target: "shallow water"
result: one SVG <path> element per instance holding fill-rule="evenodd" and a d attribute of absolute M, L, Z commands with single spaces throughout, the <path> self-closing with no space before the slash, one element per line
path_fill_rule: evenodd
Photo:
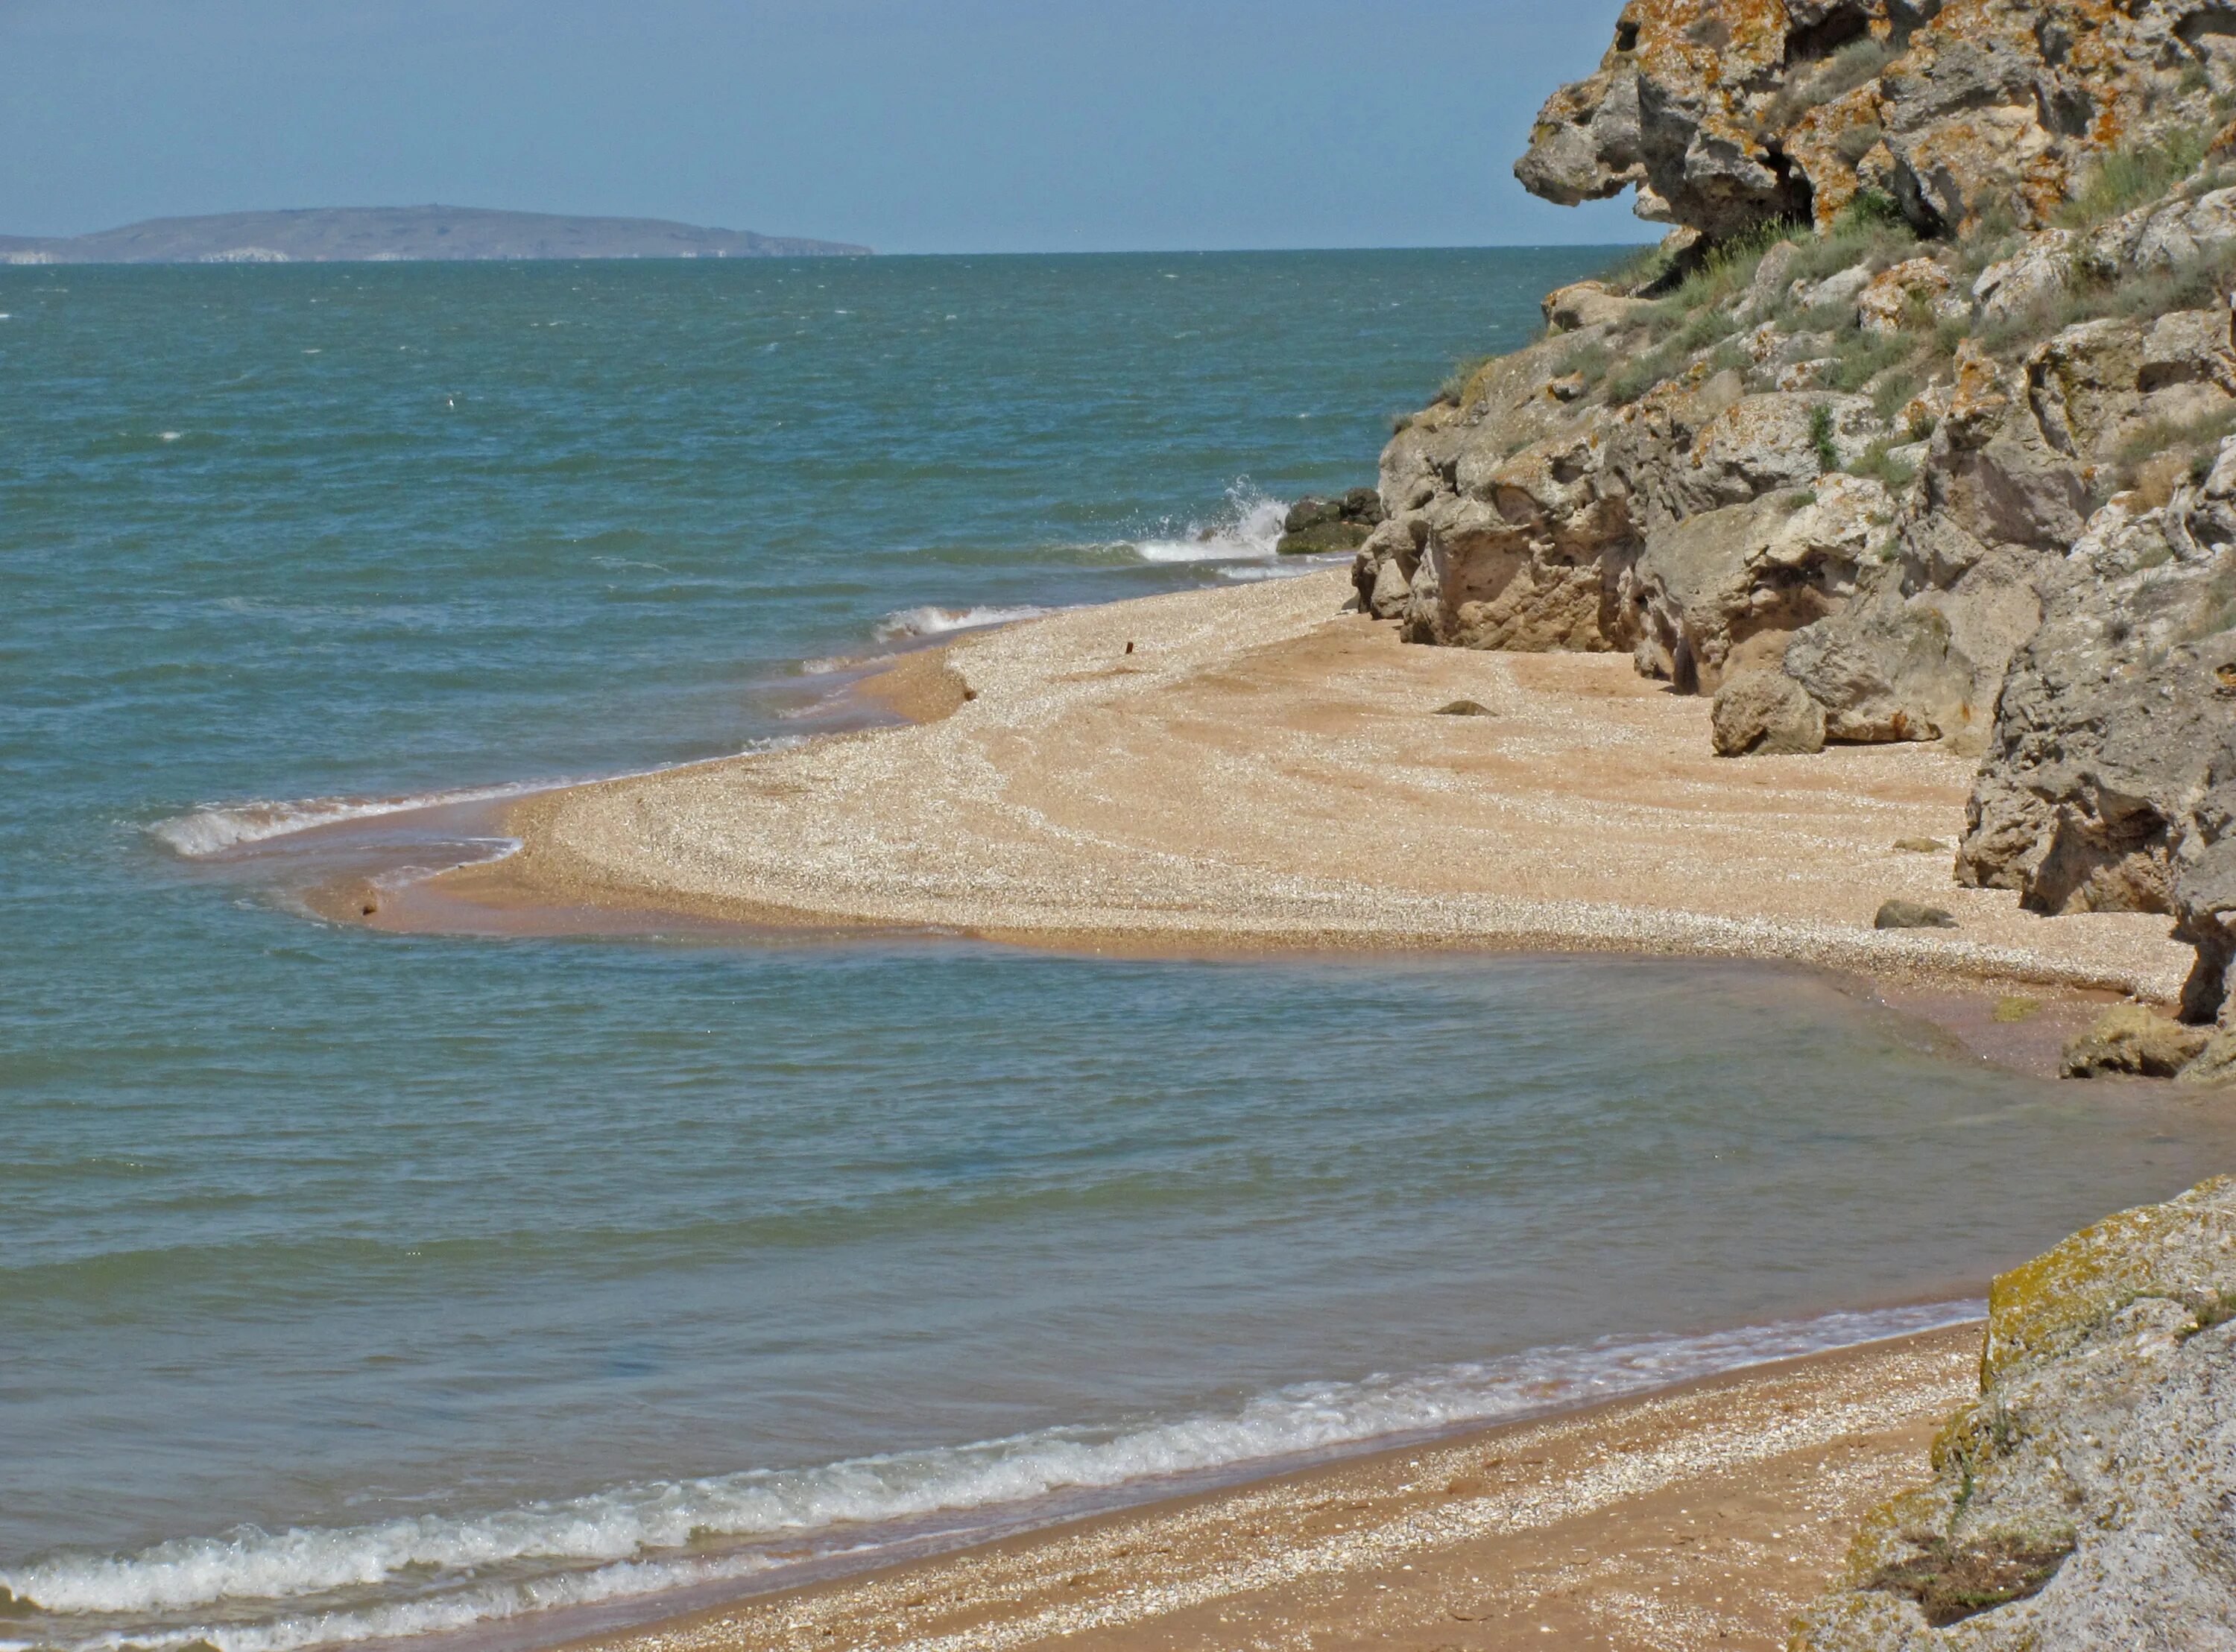
<path fill-rule="evenodd" d="M 1544 288 L 1595 261 L 1575 251 L 694 266 L 0 271 L 0 1583 L 25 1601 L 0 1617 L 0 1645 L 214 1642 L 231 1652 L 437 1628 L 733 1576 L 875 1538 L 899 1519 L 951 1518 L 1553 1404 L 1946 1317 L 1989 1274 L 2089 1218 L 2227 1164 L 2227 1131 L 2159 1093 L 2042 1085 L 1935 1054 L 1908 1026 L 1805 975 L 1595 958 L 1113 962 L 928 941 L 808 945 L 393 937 L 312 922 L 250 845 L 399 798 L 687 761 L 822 727 L 834 659 L 1003 613 L 1279 572 L 1266 552 L 1279 499 L 1366 481 L 1384 423 L 1462 354 L 1516 341 Z"/>

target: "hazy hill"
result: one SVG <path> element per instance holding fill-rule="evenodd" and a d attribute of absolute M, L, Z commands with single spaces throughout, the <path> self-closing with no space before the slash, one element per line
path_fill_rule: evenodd
<path fill-rule="evenodd" d="M 0 261 L 16 263 L 308 262 L 575 259 L 734 258 L 866 255 L 867 247 L 641 219 L 570 216 L 431 206 L 410 207 L 326 208 L 157 219 L 82 236 L 62 238 L 0 237 Z"/>

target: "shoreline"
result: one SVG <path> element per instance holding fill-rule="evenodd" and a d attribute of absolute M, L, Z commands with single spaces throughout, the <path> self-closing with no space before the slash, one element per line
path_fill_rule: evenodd
<path fill-rule="evenodd" d="M 1503 1636 L 1562 1631 L 1609 1646 L 1782 1646 L 1785 1619 L 1829 1583 L 1860 1514 L 1928 1474 L 1924 1447 L 1945 1414 L 1975 1392 L 1981 1321 L 1975 1321 L 1703 1375 L 1637 1393 L 1424 1437 L 1401 1438 L 985 1537 L 833 1572 L 543 1644 L 602 1652 L 758 1652 L 834 1644 L 926 1652 L 988 1652 L 1053 1640 L 1121 1652 L 1178 1644 L 1375 1644 L 1430 1648 L 1505 1643 Z M 1674 1627 L 1700 1640 L 1670 1641 Z"/>
<path fill-rule="evenodd" d="M 495 933 L 691 923 L 773 934 L 924 934 L 1095 953 L 1490 950 L 1775 959 L 1908 982 L 2030 986 L 2169 1001 L 2189 964 L 2162 918 L 2141 914 L 2036 917 L 2005 892 L 1957 889 L 1943 855 L 1898 851 L 1897 842 L 1933 839 L 1952 854 L 1973 763 L 1933 746 L 1846 747 L 1807 758 L 1710 757 L 1705 699 L 1672 695 L 1615 655 L 1502 654 L 1404 646 L 1384 625 L 1339 611 L 1342 575 L 1325 573 L 1062 611 L 898 656 L 853 691 L 898 725 L 822 735 L 799 746 L 527 794 L 498 810 L 519 850 L 385 893 L 378 928 L 444 931 L 470 912 Z M 1872 929 L 1877 902 L 1896 895 L 1949 906 L 1956 930 Z M 1465 698 L 1485 715 L 1435 716 L 1437 705 Z M 359 918 L 337 900 L 325 915 Z"/>

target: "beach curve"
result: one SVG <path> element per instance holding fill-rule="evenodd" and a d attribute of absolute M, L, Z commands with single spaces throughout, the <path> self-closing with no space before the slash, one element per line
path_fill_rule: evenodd
<path fill-rule="evenodd" d="M 908 928 L 1065 947 L 1532 947 L 1778 958 L 1864 972 L 2006 980 L 2171 999 L 2190 962 L 2160 917 L 2122 913 L 2050 919 L 2022 911 L 2009 893 L 1956 888 L 1945 856 L 1895 848 L 1903 840 L 1954 842 L 1974 764 L 1927 745 L 1837 748 L 1817 757 L 1715 758 L 1709 751 L 1707 703 L 1637 677 L 1625 657 L 1409 648 L 1385 626 L 1343 609 L 1343 574 L 1323 573 L 1065 611 L 992 630 L 908 659 L 894 708 L 924 719 L 657 773 L 568 787 L 515 801 L 504 815 L 519 851 L 434 880 L 446 901 L 660 912 L 762 924 Z M 1876 930 L 1873 912 L 1891 897 L 1937 902 L 1956 914 L 1955 930 Z M 1477 714 L 1437 714 L 1462 699 Z"/>

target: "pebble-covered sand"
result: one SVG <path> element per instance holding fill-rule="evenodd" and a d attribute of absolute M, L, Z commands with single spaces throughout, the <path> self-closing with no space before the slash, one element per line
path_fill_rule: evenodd
<path fill-rule="evenodd" d="M 1926 1478 L 1926 1447 L 1941 1417 L 1976 1391 L 1979 1328 L 1972 1326 L 1818 1357 L 1582 1413 L 1332 1465 L 1042 1532 L 882 1572 L 759 1598 L 604 1642 L 616 1652 L 791 1652 L 838 1647 L 878 1652 L 993 1652 L 1056 1645 L 1087 1652 L 1148 1652 L 1148 1649 L 1609 1649 L 1679 1652 L 1780 1648 L 1789 1619 L 1833 1578 L 1858 1519 L 1882 1500 Z"/>
<path fill-rule="evenodd" d="M 1319 574 L 1064 612 L 957 641 L 937 656 L 913 656 L 882 692 L 927 721 L 524 799 L 508 816 L 523 849 L 503 862 L 450 874 L 438 897 L 491 906 L 647 910 L 757 921 L 924 928 L 1055 945 L 1582 947 L 1793 959 L 1848 968 L 1988 977 L 2172 997 L 2190 961 L 2162 917 L 2128 914 L 2048 918 L 2021 912 L 2012 894 L 1958 889 L 1950 873 L 1973 761 L 1930 746 L 1836 747 L 1818 756 L 1719 759 L 1710 752 L 1707 702 L 1639 677 L 1623 656 L 1492 654 L 1402 645 L 1391 626 L 1345 612 L 1344 575 Z M 1875 931 L 1872 914 L 1897 895 L 1948 908 L 1956 929 Z M 1485 715 L 1439 715 L 1456 700 L 1475 701 Z"/>

